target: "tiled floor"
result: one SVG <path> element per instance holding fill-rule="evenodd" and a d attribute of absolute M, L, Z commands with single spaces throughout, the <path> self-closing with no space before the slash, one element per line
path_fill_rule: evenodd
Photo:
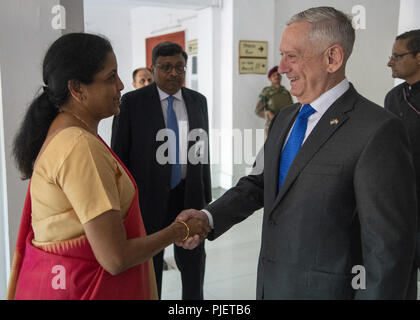
<path fill-rule="evenodd" d="M 207 256 L 204 289 L 204 298 L 207 300 L 255 300 L 257 264 L 260 247 L 260 243 L 262 219 L 262 210 L 259 210 L 247 219 L 232 228 L 220 237 L 214 241 L 206 241 L 206 250 Z M 181 279 L 173 257 L 173 248 L 170 247 L 165 250 L 165 259 L 169 266 L 169 270 L 163 272 L 162 295 L 162 300 L 181 300 Z M 217 198 L 221 190 L 215 190 L 214 195 Z M 419 290 L 418 299 L 420 299 L 420 281 L 419 284 Z"/>
<path fill-rule="evenodd" d="M 206 268 L 204 288 L 204 297 L 207 301 L 216 299 L 223 300 L 240 300 L 255 299 L 257 264 L 260 246 L 260 242 L 262 219 L 262 210 L 259 210 L 247 219 L 238 224 L 214 241 L 210 241 L 206 240 L 205 244 L 207 257 L 206 262 Z M 162 289 L 162 300 L 181 300 L 181 287 L 182 289 L 180 274 L 176 267 L 173 255 L 173 247 L 168 247 L 165 251 L 165 260 L 169 266 L 169 270 L 163 272 Z M 219 190 L 215 190 L 214 196 L 217 196 Z"/>

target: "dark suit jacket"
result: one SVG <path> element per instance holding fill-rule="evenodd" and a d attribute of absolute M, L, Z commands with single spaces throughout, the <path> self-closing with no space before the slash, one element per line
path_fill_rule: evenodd
<path fill-rule="evenodd" d="M 166 217 L 167 208 L 170 191 L 170 182 L 171 168 L 169 164 L 159 164 L 156 158 L 157 150 L 165 141 L 157 141 L 156 137 L 159 130 L 166 128 L 156 83 L 125 94 L 122 98 L 119 116 L 114 120 L 111 147 L 130 171 L 138 185 L 140 206 L 147 233 L 153 233 L 165 227 L 171 217 Z M 185 190 L 185 208 L 192 208 L 201 209 L 211 201 L 211 186 L 209 162 L 194 164 L 188 163 Z M 182 87 L 182 95 L 186 106 L 190 130 L 201 128 L 208 134 L 208 118 L 206 98 L 199 93 Z M 189 150 L 196 141 L 189 141 Z"/>
<path fill-rule="evenodd" d="M 406 131 L 401 121 L 385 110 L 364 98 L 351 86 L 324 114 L 299 151 L 279 192 L 277 190 L 280 155 L 287 133 L 293 124 L 301 105 L 297 104 L 282 109 L 273 121 L 264 149 L 264 172 L 259 174 L 251 174 L 241 179 L 236 186 L 206 208 L 213 215 L 214 229 L 209 238 L 214 239 L 264 205 L 262 239 L 257 278 L 257 299 L 370 299 L 407 298 L 409 284 L 413 286 L 413 266 L 416 225 L 417 221 L 414 170 Z M 352 289 L 352 278 L 361 274 L 352 274 L 352 267 L 363 264 L 366 272 L 366 290 L 356 290 Z"/>
<path fill-rule="evenodd" d="M 418 210 L 418 215 L 420 218 L 420 139 L 420 116 L 413 110 L 411 108 L 404 99 L 403 94 L 403 86 L 407 86 L 406 82 L 395 87 L 386 95 L 384 105 L 385 109 L 389 110 L 397 116 L 402 119 L 408 131 L 411 144 L 411 148 L 413 156 L 414 165 L 416 173 L 417 194 Z M 417 93 L 409 97 L 408 98 L 411 104 L 420 109 L 420 94 L 417 90 Z M 417 242 L 417 251 L 416 256 L 417 262 L 417 266 L 420 267 L 420 225 L 418 225 Z"/>

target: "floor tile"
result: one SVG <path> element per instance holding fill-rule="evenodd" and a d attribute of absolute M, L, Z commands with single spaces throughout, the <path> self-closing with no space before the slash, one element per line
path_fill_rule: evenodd
<path fill-rule="evenodd" d="M 259 210 L 245 220 L 233 227 L 214 241 L 210 241 L 206 240 L 206 270 L 204 288 L 204 296 L 206 300 L 230 300 L 255 299 L 257 265 L 261 239 L 262 210 Z M 164 257 L 170 268 L 171 269 L 163 272 L 162 288 L 162 300 L 177 300 L 181 299 L 182 291 L 181 279 L 179 271 L 177 270 L 173 255 L 173 246 L 169 246 L 165 251 Z M 214 194 L 222 194 L 224 190 L 217 190 Z"/>

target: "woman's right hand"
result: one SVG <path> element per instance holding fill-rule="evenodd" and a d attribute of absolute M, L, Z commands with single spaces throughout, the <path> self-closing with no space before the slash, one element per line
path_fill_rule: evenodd
<path fill-rule="evenodd" d="M 186 233 L 182 240 L 175 242 L 176 245 L 187 249 L 191 250 L 197 247 L 207 236 L 211 229 L 208 216 L 202 211 L 193 209 L 188 209 L 182 211 L 176 218 L 175 222 L 180 223 L 186 223 L 190 230 L 189 234 L 188 239 L 184 240 Z"/>
<path fill-rule="evenodd" d="M 201 241 L 203 241 L 207 236 L 207 235 L 211 230 L 210 226 L 203 219 L 195 218 L 191 218 L 185 222 L 188 225 L 189 229 L 189 237 L 194 237 L 195 235 L 199 235 Z"/>

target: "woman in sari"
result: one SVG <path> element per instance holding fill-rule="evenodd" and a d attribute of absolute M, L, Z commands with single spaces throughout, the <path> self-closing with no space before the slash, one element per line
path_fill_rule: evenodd
<path fill-rule="evenodd" d="M 30 105 L 14 143 L 14 153 L 18 167 L 24 179 L 30 179 L 9 282 L 7 299 L 157 299 L 156 286 L 151 258 L 167 246 L 175 242 L 181 242 L 193 236 L 204 238 L 208 231 L 199 220 L 173 223 L 165 229 L 150 235 L 146 235 L 138 203 L 137 187 L 129 172 L 98 135 L 98 121 L 119 113 L 120 92 L 124 87 L 117 73 L 117 62 L 110 43 L 99 36 L 81 33 L 63 35 L 52 44 L 46 54 L 43 64 L 44 90 Z"/>

